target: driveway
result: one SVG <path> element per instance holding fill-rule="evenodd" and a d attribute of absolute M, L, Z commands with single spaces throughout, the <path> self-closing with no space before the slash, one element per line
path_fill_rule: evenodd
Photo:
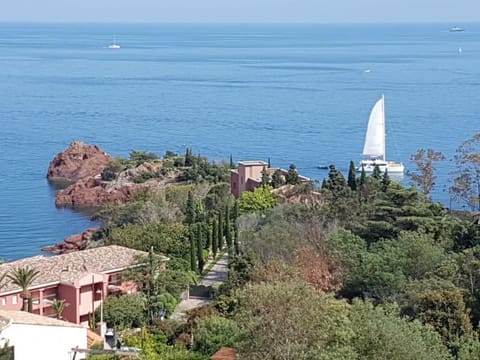
<path fill-rule="evenodd" d="M 228 253 L 225 253 L 222 258 L 220 258 L 210 271 L 206 274 L 199 284 L 205 286 L 212 286 L 219 283 L 226 281 L 228 278 Z M 191 299 L 183 300 L 178 304 L 170 318 L 178 321 L 186 319 L 186 312 L 195 308 L 203 306 L 210 303 L 212 301 L 210 299 L 202 298 L 189 298 Z"/>

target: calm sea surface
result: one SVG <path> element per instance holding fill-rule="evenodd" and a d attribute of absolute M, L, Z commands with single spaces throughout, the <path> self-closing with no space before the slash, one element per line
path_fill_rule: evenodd
<path fill-rule="evenodd" d="M 480 100 L 480 24 L 465 24 L 466 32 L 452 33 L 448 29 L 456 24 L 403 25 L 214 25 L 94 25 L 0 24 L 0 258 L 12 259 L 39 254 L 42 246 L 54 243 L 91 225 L 87 217 L 69 210 L 54 208 L 55 191 L 45 179 L 49 161 L 75 139 L 97 144 L 110 154 L 125 156 L 134 148 L 163 154 L 167 148 L 183 152 L 186 146 L 213 159 L 263 159 L 271 158 L 272 165 L 285 167 L 294 162 L 302 174 L 321 180 L 327 173 L 316 166 L 333 162 L 345 171 L 350 159 L 357 161 L 362 150 L 368 115 L 375 101 L 385 93 L 387 112 L 387 154 L 390 159 L 402 161 L 410 168 L 409 156 L 420 148 L 433 148 L 452 158 L 456 147 L 479 128 Z M 440 165 L 434 199 L 448 205 L 449 172 L 454 168 L 451 160 Z M 114 35 L 122 49 L 107 49 Z"/>

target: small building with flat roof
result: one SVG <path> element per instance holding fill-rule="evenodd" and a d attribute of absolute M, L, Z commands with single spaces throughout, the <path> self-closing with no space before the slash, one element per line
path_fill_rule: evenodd
<path fill-rule="evenodd" d="M 87 344 L 87 327 L 80 325 L 23 311 L 13 310 L 9 311 L 5 310 L 0 310 L 0 348 L 7 344 L 13 354 L 11 359 L 20 360 L 43 359 L 71 359 L 72 349 L 77 347 L 86 348 Z M 80 359 L 85 359 L 84 355 L 80 354 L 75 358 Z"/>

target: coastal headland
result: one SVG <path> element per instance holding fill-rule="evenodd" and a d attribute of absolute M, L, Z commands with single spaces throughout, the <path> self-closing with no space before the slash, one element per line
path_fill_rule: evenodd
<path fill-rule="evenodd" d="M 47 175 L 49 181 L 66 185 L 66 187 L 58 191 L 55 198 L 56 207 L 67 207 L 75 209 L 92 211 L 108 204 L 118 205 L 132 200 L 139 192 L 147 190 L 159 190 L 171 184 L 181 181 L 182 171 L 177 168 L 172 168 L 165 166 L 165 161 L 161 159 L 155 159 L 146 157 L 144 162 L 141 156 L 129 162 L 109 155 L 96 145 L 92 145 L 79 141 L 74 141 L 64 150 L 56 155 L 49 165 Z M 85 249 L 89 241 L 98 229 L 90 228 L 80 234 L 76 234 L 55 245 L 42 248 L 42 250 L 60 254 Z M 144 152 L 136 152 L 136 155 L 142 155 Z"/>

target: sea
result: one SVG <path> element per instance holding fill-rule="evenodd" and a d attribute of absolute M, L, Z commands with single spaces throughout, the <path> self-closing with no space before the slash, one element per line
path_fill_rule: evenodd
<path fill-rule="evenodd" d="M 447 160 L 437 165 L 438 176 L 432 198 L 448 207 L 454 206 L 449 195 L 456 147 L 479 130 L 480 100 L 480 24 L 293 24 L 96 24 L 0 23 L 0 259 L 9 260 L 41 254 L 41 247 L 62 241 L 66 237 L 94 225 L 87 214 L 55 207 L 54 199 L 57 189 L 46 181 L 48 163 L 74 140 L 95 144 L 113 156 L 127 156 L 131 150 L 146 150 L 162 155 L 169 149 L 183 154 L 186 147 L 213 160 L 270 160 L 273 166 L 286 168 L 293 162 L 302 174 L 320 182 L 328 172 L 318 168 L 332 163 L 346 173 L 350 160 L 359 161 L 362 150 L 369 113 L 375 102 L 385 94 L 387 122 L 387 158 L 405 163 L 407 171 L 415 169 L 409 158 L 419 149 L 431 148 L 444 153 Z M 450 27 L 463 26 L 464 32 L 449 32 Z M 114 38 L 121 49 L 108 49 Z M 405 176 L 398 180 L 409 186 L 409 179 Z"/>

